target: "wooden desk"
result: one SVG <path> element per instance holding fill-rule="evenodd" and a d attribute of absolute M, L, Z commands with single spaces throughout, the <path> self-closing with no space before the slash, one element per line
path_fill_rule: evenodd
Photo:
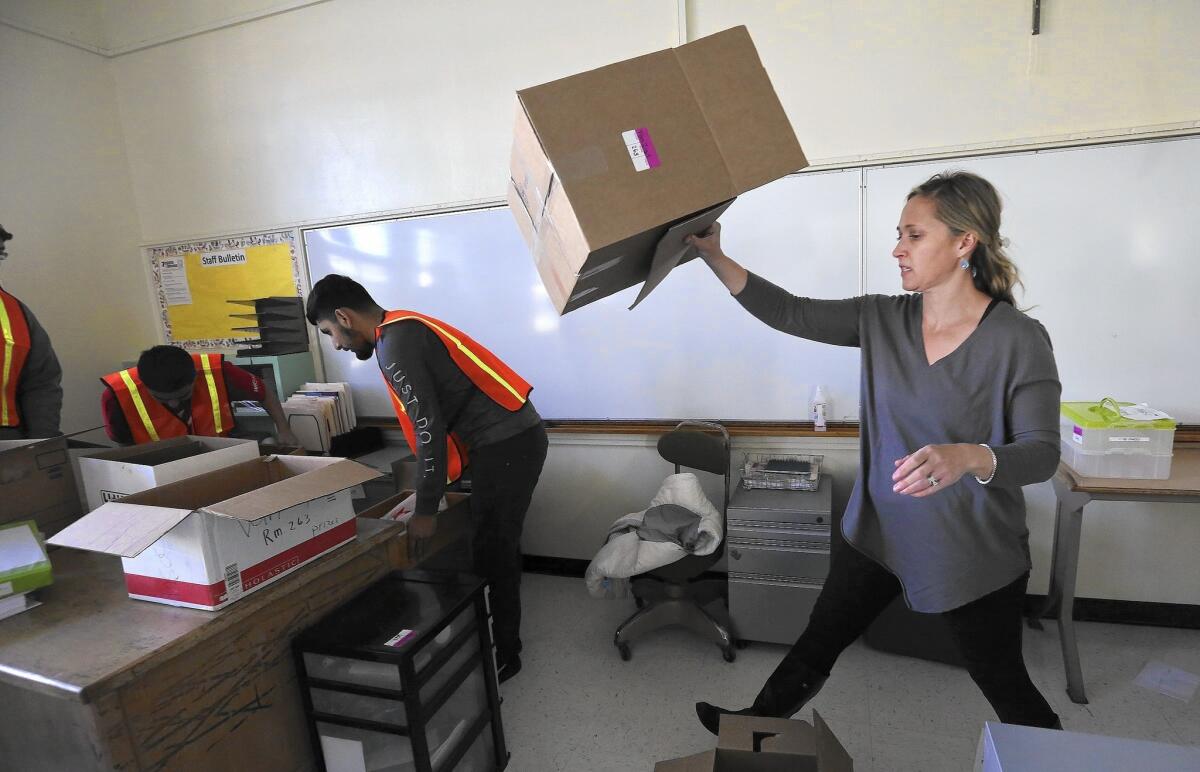
<path fill-rule="evenodd" d="M 1087 704 L 1073 624 L 1073 608 L 1080 543 L 1083 508 L 1092 501 L 1126 501 L 1180 503 L 1200 503 L 1200 446 L 1175 446 L 1170 478 L 1166 480 L 1129 480 L 1083 477 L 1065 464 L 1061 464 L 1052 482 L 1057 499 L 1049 592 L 1045 605 L 1031 622 L 1031 626 L 1041 628 L 1036 619 L 1045 616 L 1053 616 L 1057 619 L 1068 683 L 1068 694 L 1074 703 Z"/>
<path fill-rule="evenodd" d="M 0 622 L 0 768 L 27 772 L 72 770 L 308 770 L 316 768 L 289 646 L 295 635 L 393 569 L 411 567 L 404 526 L 391 522 L 358 518 L 358 539 L 220 611 L 208 612 L 134 600 L 127 597 L 120 561 L 110 556 L 60 549 L 51 553 L 56 582 L 42 593 L 43 606 Z M 450 543 L 459 544 L 468 524 L 441 521 L 430 553 L 447 554 Z"/>

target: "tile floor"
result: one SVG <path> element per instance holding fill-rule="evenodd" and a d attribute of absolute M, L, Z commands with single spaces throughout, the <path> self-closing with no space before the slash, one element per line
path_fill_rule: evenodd
<path fill-rule="evenodd" d="M 526 573 L 524 580 L 523 672 L 502 686 L 504 724 L 514 772 L 651 772 L 655 761 L 707 750 L 715 741 L 694 718 L 693 704 L 697 699 L 738 706 L 748 704 L 786 650 L 780 645 L 755 644 L 739 652 L 736 663 L 724 663 L 718 648 L 674 627 L 634 642 L 632 660 L 623 663 L 611 641 L 616 628 L 633 609 L 633 600 L 607 601 L 588 598 L 582 579 Z M 878 652 L 859 642 L 846 651 L 820 694 L 812 701 L 854 758 L 856 772 L 930 772 L 971 770 L 982 723 L 996 718 L 963 670 L 935 663 Z M 1031 675 L 1070 730 L 1200 746 L 1200 695 L 1187 704 L 1132 683 L 1148 659 L 1154 659 L 1200 674 L 1200 631 L 1077 622 L 1077 632 L 1090 705 L 1074 705 L 1067 696 L 1056 628 L 1026 632 L 1025 651 Z M 808 707 L 799 716 L 810 719 Z"/>

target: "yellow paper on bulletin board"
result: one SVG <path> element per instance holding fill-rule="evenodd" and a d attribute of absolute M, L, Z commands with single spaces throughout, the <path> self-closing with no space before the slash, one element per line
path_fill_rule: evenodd
<path fill-rule="evenodd" d="M 173 341 L 182 341 L 226 338 L 256 338 L 254 333 L 233 331 L 235 327 L 249 326 L 252 322 L 230 318 L 232 313 L 246 313 L 247 309 L 229 304 L 229 300 L 243 300 L 274 296 L 296 296 L 296 291 L 290 247 L 282 243 L 206 253 L 194 252 L 184 254 L 184 273 L 187 281 L 181 292 L 190 294 L 190 303 L 169 303 L 166 311 Z"/>

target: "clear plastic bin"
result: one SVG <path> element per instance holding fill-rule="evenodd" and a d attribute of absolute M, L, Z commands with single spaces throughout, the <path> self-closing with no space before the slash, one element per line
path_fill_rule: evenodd
<path fill-rule="evenodd" d="M 399 726 L 406 726 L 406 709 L 402 701 L 311 687 L 310 694 L 314 711 L 331 715 L 371 721 Z"/>
<path fill-rule="evenodd" d="M 343 726 L 319 721 L 316 724 L 328 772 L 340 772 L 354 768 L 360 752 L 362 761 L 357 768 L 365 768 L 369 772 L 415 772 L 416 766 L 409 737 Z"/>
<path fill-rule="evenodd" d="M 1156 455 L 1137 453 L 1126 453 L 1111 451 L 1088 452 L 1069 442 L 1060 442 L 1063 461 L 1080 475 L 1087 477 L 1123 479 L 1167 479 L 1170 475 L 1172 454 Z"/>
<path fill-rule="evenodd" d="M 454 767 L 454 772 L 492 772 L 496 767 L 495 750 L 490 723 L 484 726 L 470 748 Z M 443 767 L 434 764 L 435 772 L 442 772 Z"/>
<path fill-rule="evenodd" d="M 400 690 L 401 686 L 399 667 L 395 664 L 323 655 L 307 652 L 303 653 L 307 677 L 363 686 Z"/>

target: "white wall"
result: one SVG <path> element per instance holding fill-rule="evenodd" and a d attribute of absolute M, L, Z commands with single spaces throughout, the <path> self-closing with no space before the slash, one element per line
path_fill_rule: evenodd
<path fill-rule="evenodd" d="M 674 2 L 478 2 L 435 0 L 336 0 L 113 59 L 144 241 L 154 242 L 501 196 L 505 186 L 515 90 L 619 59 L 669 46 L 675 41 Z"/>
<path fill-rule="evenodd" d="M 48 332 L 64 370 L 63 430 L 72 431 L 100 425 L 98 378 L 158 339 L 149 302 L 147 280 L 139 259 L 137 223 L 111 73 L 103 57 L 0 24 L 0 222 L 16 236 L 9 244 L 9 258 L 0 264 L 0 283 L 27 304 Z"/>
<path fill-rule="evenodd" d="M 866 158 L 888 158 L 968 147 L 982 148 L 1078 137 L 1099 136 L 1160 127 L 1200 126 L 1200 3 L 1190 0 L 1131 3 L 1126 0 L 1055 0 L 1043 3 L 1041 34 L 1032 36 L 1032 2 L 984 0 L 858 0 L 854 2 L 775 2 L 768 0 L 690 0 L 690 30 L 695 37 L 738 24 L 747 24 L 811 163 L 827 163 Z"/>

